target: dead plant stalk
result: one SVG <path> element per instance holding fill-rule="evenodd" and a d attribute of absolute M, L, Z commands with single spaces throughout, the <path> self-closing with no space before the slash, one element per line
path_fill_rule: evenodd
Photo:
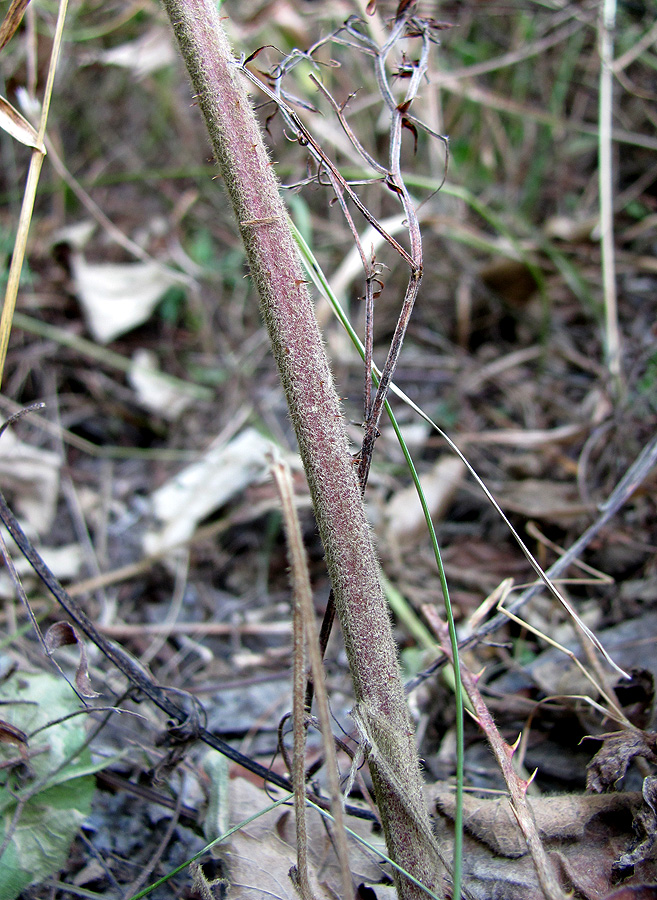
<path fill-rule="evenodd" d="M 390 856 L 421 883 L 436 892 L 440 878 L 437 854 L 430 828 L 413 732 L 407 709 L 387 607 L 379 579 L 378 566 L 364 510 L 358 476 L 349 451 L 345 423 L 295 245 L 273 171 L 248 98 L 241 70 L 235 62 L 218 13 L 211 0 L 165 0 L 165 5 L 189 73 L 238 222 L 294 426 L 324 548 L 350 664 L 357 703 L 355 713 L 361 736 L 369 751 L 369 763 Z M 421 888 L 400 876 L 397 883 L 400 899 L 409 900 L 425 896 Z"/>
<path fill-rule="evenodd" d="M 309 661 L 314 685 L 327 769 L 332 813 L 335 824 L 334 844 L 340 866 L 343 897 L 355 896 L 350 871 L 343 808 L 336 755 L 331 728 L 331 720 L 320 649 L 319 635 L 314 616 L 314 608 L 306 555 L 296 507 L 291 473 L 288 465 L 282 460 L 274 458 L 271 465 L 271 471 L 280 497 L 287 542 L 294 599 L 294 684 L 293 717 L 294 739 L 293 774 L 295 794 L 299 886 L 304 900 L 309 894 L 308 875 L 304 868 L 307 864 L 306 854 L 305 811 L 306 796 L 305 751 L 306 716 L 305 701 L 306 655 Z"/>

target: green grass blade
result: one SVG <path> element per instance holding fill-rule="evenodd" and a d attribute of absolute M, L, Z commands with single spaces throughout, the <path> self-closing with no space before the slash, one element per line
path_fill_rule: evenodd
<path fill-rule="evenodd" d="M 242 828 L 279 806 L 289 802 L 293 799 L 292 795 L 288 795 L 273 803 L 267 807 L 259 811 L 239 824 L 231 828 L 223 834 L 208 844 L 199 852 L 154 883 L 143 889 L 129 899 L 131 900 L 140 900 L 201 857 L 216 845 L 227 839 Z"/>
<path fill-rule="evenodd" d="M 373 847 L 368 841 L 347 827 L 345 827 L 345 831 L 355 840 L 374 854 L 378 856 L 389 864 L 419 887 L 433 900 L 443 900 L 439 896 L 423 885 L 403 868 L 397 864 L 378 848 Z M 331 814 L 318 806 L 311 801 L 307 800 L 307 805 L 315 810 L 325 818 L 333 822 L 334 820 Z M 459 896 L 454 889 L 454 897 Z M 136 900 L 136 898 L 131 899 Z"/>

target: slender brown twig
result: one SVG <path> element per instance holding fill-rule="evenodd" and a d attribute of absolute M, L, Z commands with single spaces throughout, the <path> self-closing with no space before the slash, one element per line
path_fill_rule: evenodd
<path fill-rule="evenodd" d="M 304 899 L 312 894 L 309 880 L 307 857 L 307 836 L 305 826 L 305 752 L 306 714 L 304 701 L 305 659 L 309 658 L 316 688 L 321 731 L 326 759 L 332 814 L 336 825 L 335 844 L 340 867 L 343 897 L 347 898 L 355 896 L 350 869 L 343 809 L 327 694 L 323 679 L 323 672 L 307 560 L 295 503 L 290 467 L 282 460 L 273 460 L 271 469 L 281 501 L 287 541 L 294 598 L 294 632 L 295 642 L 293 716 L 294 741 L 293 772 L 297 835 L 298 871 L 299 885 Z"/>

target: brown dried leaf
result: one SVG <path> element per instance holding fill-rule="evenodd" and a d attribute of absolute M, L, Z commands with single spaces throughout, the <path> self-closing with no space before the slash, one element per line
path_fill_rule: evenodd
<path fill-rule="evenodd" d="M 446 30 L 450 29 L 454 27 L 454 23 L 442 20 L 437 20 L 433 18 L 427 18 L 425 21 L 429 27 L 433 30 L 438 31 Z"/>
<path fill-rule="evenodd" d="M 624 776 L 631 761 L 637 757 L 643 757 L 652 762 L 657 762 L 657 735 L 653 733 L 636 731 L 624 731 L 601 736 L 603 740 L 602 746 L 588 765 L 587 788 L 600 793 L 612 789 Z"/>
<path fill-rule="evenodd" d="M 396 14 L 395 21 L 399 21 L 405 14 L 410 14 L 413 10 L 413 8 L 416 4 L 416 0 L 400 0 L 397 9 Z"/>
<path fill-rule="evenodd" d="M 76 687 L 81 696 L 90 699 L 96 698 L 100 695 L 93 690 L 88 673 L 88 660 L 85 645 L 76 628 L 68 622 L 62 621 L 52 625 L 48 630 L 45 636 L 45 644 L 47 651 L 51 653 L 60 647 L 77 644 L 80 651 L 80 661 L 76 670 L 75 679 Z"/>
<path fill-rule="evenodd" d="M 619 888 L 606 896 L 604 900 L 654 900 L 657 895 L 657 883 L 652 884 L 634 885 L 627 885 Z"/>
<path fill-rule="evenodd" d="M 636 837 L 628 849 L 622 854 L 614 865 L 613 869 L 615 873 L 623 875 L 638 864 L 656 858 L 657 826 L 657 777 L 648 776 L 644 780 L 642 793 L 644 804 L 634 818 L 633 827 Z"/>
<path fill-rule="evenodd" d="M 636 804 L 636 795 L 620 794 L 616 795 L 563 795 L 552 797 L 533 798 L 530 803 L 540 837 L 545 841 L 581 839 L 590 820 L 599 814 L 628 808 L 628 797 L 632 796 Z M 527 847 L 508 800 L 505 796 L 492 800 L 466 796 L 464 800 L 464 825 L 468 832 L 489 846 L 496 854 L 515 859 L 528 853 Z M 441 812 L 453 818 L 455 808 L 455 798 L 452 792 L 444 791 L 435 795 L 435 801 Z"/>
<path fill-rule="evenodd" d="M 633 817 L 641 806 L 641 796 L 637 793 L 532 798 L 531 805 L 542 841 L 551 858 L 558 862 L 563 889 L 587 900 L 604 900 L 613 888 L 616 862 L 631 835 Z M 519 828 L 512 820 L 509 805 L 504 801 L 467 798 L 465 811 L 464 872 L 464 887 L 474 900 L 489 900 L 493 896 L 511 900 L 544 900 L 529 853 L 522 846 Z M 448 856 L 452 839 L 454 803 L 453 795 L 441 789 L 433 792 L 438 810 L 450 818 L 438 817 L 434 827 Z M 645 885 L 657 876 L 657 863 L 647 858 L 628 879 L 627 884 Z M 524 856 L 517 855 L 523 848 Z"/>
<path fill-rule="evenodd" d="M 0 50 L 7 44 L 18 28 L 22 20 L 25 11 L 30 0 L 13 0 L 0 27 Z"/>
<path fill-rule="evenodd" d="M 26 746 L 28 742 L 27 735 L 21 730 L 7 722 L 0 720 L 0 743 L 7 743 L 16 744 L 22 746 Z"/>
<path fill-rule="evenodd" d="M 276 897 L 298 897 L 288 875 L 289 868 L 296 863 L 296 828 L 293 810 L 284 807 L 271 811 L 251 822 L 230 838 L 230 842 L 222 843 L 218 852 L 226 861 L 233 884 L 228 896 L 248 900 L 265 896 L 268 889 Z M 310 875 L 316 886 L 315 897 L 319 900 L 341 896 L 339 868 L 333 852 L 330 837 L 320 816 L 309 810 L 307 827 Z M 267 807 L 271 801 L 262 790 L 243 778 L 231 780 L 230 803 L 230 822 L 234 825 L 252 815 L 258 809 Z M 356 883 L 375 884 L 377 896 L 382 900 L 386 895 L 379 882 L 386 877 L 376 853 L 372 854 L 354 841 L 349 846 L 351 870 Z M 372 833 L 372 823 L 354 819 L 348 825 L 371 844 L 385 852 L 383 837 Z M 321 877 L 321 885 L 316 884 Z"/>
<path fill-rule="evenodd" d="M 403 116 L 402 121 L 402 127 L 407 129 L 413 134 L 414 140 L 414 154 L 417 154 L 418 142 L 418 131 L 415 125 L 407 118 Z"/>
<path fill-rule="evenodd" d="M 34 128 L 4 97 L 0 96 L 0 127 L 17 140 L 25 145 L 45 152 L 43 146 L 39 144 L 37 132 Z"/>

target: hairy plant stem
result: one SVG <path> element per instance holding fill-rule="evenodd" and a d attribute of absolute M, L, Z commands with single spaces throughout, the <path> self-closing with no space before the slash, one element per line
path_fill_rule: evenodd
<path fill-rule="evenodd" d="M 369 762 L 390 856 L 425 886 L 440 893 L 439 862 L 430 827 L 415 744 L 398 666 L 397 654 L 355 465 L 349 450 L 344 419 L 294 241 L 272 167 L 239 70 L 212 0 L 164 0 L 236 215 L 293 422 L 324 548 L 350 665 L 357 703 L 354 717 L 369 754 Z M 416 885 L 400 877 L 397 887 L 402 900 L 426 896 Z"/>

